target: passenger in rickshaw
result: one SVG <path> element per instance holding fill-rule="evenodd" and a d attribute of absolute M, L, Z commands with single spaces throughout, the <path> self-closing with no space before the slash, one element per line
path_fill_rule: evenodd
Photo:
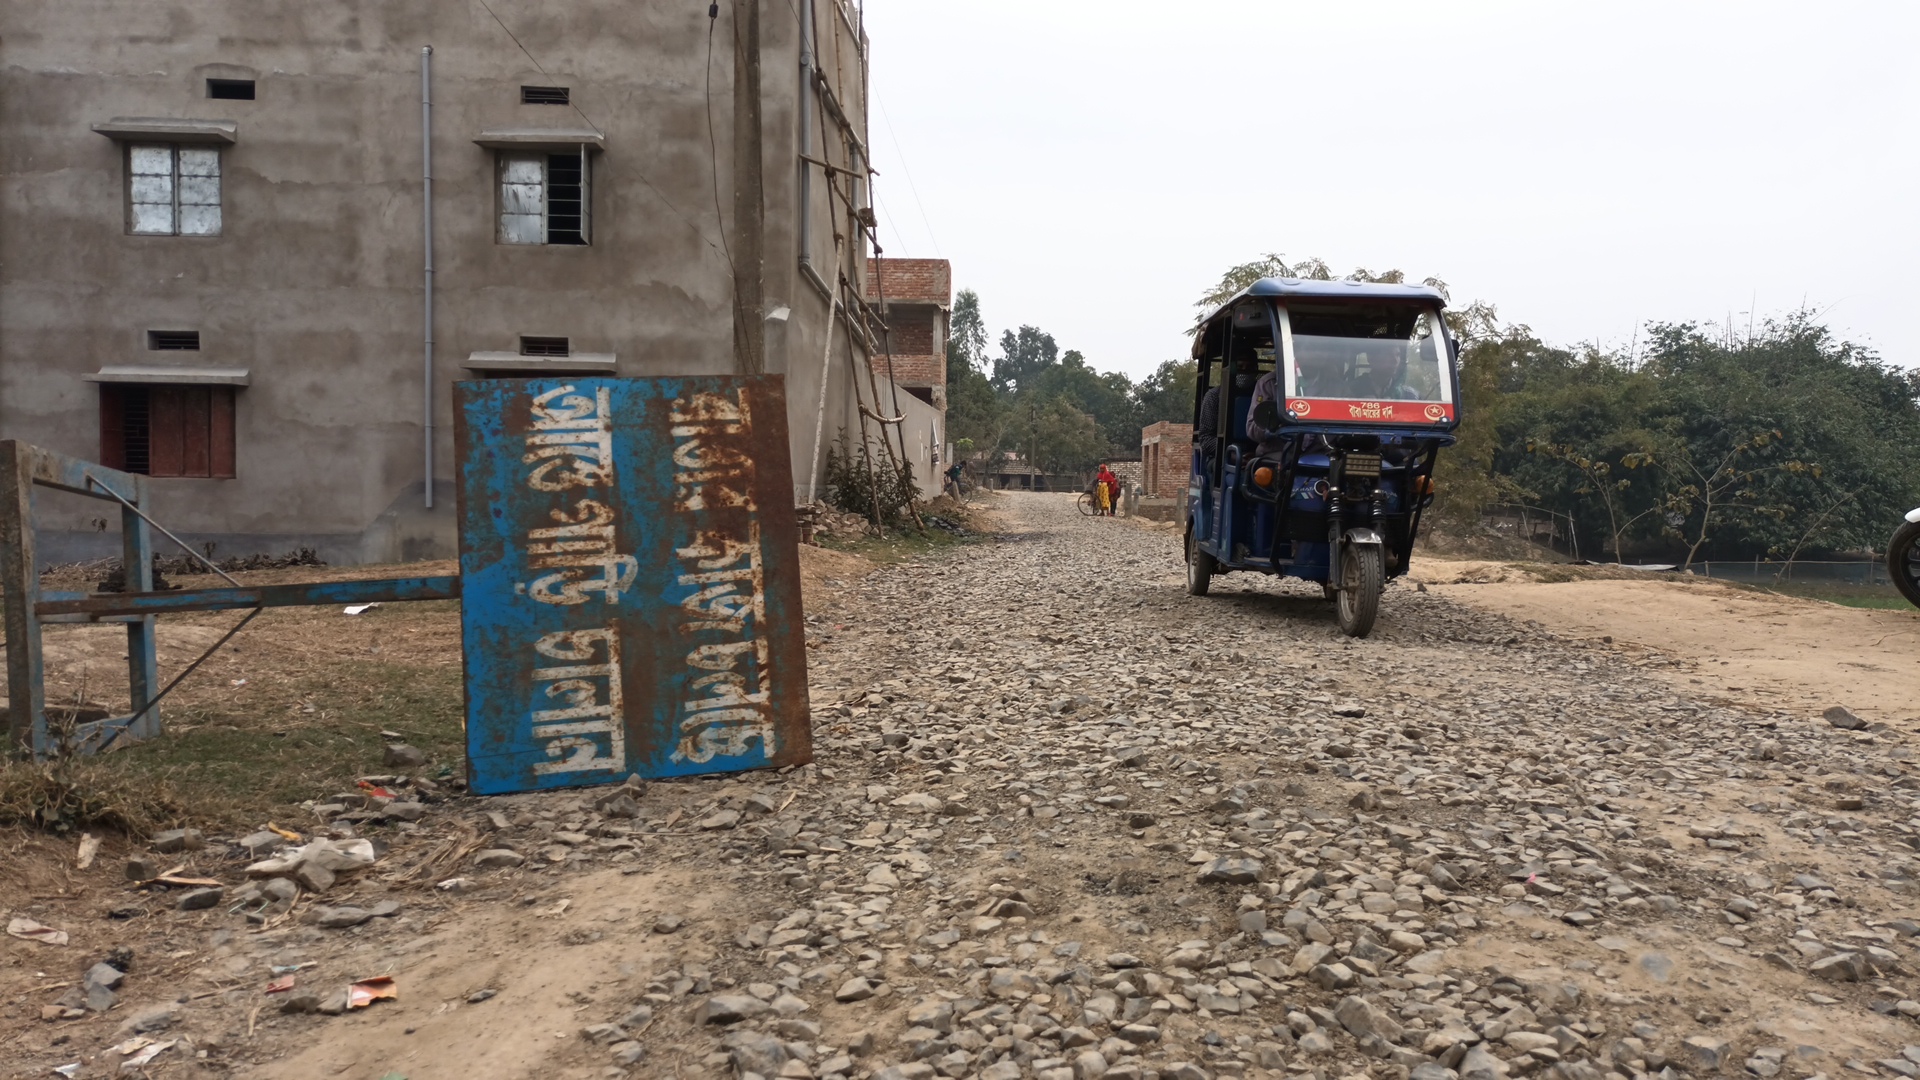
<path fill-rule="evenodd" d="M 1346 359 L 1339 348 L 1314 339 L 1298 342 L 1296 349 L 1299 393 L 1304 397 L 1345 399 L 1353 396 L 1348 382 Z"/>
<path fill-rule="evenodd" d="M 1354 396 L 1363 400 L 1379 401 L 1404 399 L 1408 396 L 1406 388 L 1401 384 L 1402 364 L 1400 349 L 1392 342 L 1373 343 L 1357 357 L 1358 364 L 1353 382 Z"/>
<path fill-rule="evenodd" d="M 1203 396 L 1199 409 L 1199 422 L 1192 437 L 1200 446 L 1202 455 L 1210 472 L 1217 442 L 1216 437 L 1225 425 L 1221 415 L 1222 386 L 1216 384 L 1208 389 Z M 1244 393 L 1255 384 L 1257 361 L 1253 355 L 1243 355 L 1234 362 L 1232 378 L 1237 392 Z"/>

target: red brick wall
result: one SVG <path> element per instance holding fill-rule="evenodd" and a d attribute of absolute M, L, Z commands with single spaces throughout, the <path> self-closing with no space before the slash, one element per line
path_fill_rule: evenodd
<path fill-rule="evenodd" d="M 936 351 L 933 341 L 934 309 L 921 307 L 909 309 L 894 309 L 888 314 L 889 343 L 894 354 L 931 355 Z"/>
<path fill-rule="evenodd" d="M 940 259 L 867 259 L 866 299 L 878 306 L 883 284 L 887 306 L 883 313 L 889 327 L 887 344 L 892 353 L 893 376 L 902 387 L 935 388 L 936 405 L 944 408 L 946 376 L 945 340 L 934 332 L 941 310 L 951 307 L 952 297 L 950 262 Z M 879 351 L 871 358 L 876 373 L 884 377 L 888 374 L 886 351 Z"/>
<path fill-rule="evenodd" d="M 1144 428 L 1142 434 L 1142 466 L 1145 477 L 1143 484 L 1147 497 L 1176 498 L 1184 496 L 1188 483 L 1192 451 L 1192 425 L 1163 422 Z"/>
<path fill-rule="evenodd" d="M 940 355 L 904 355 L 897 351 L 892 356 L 893 378 L 903 386 L 945 386 L 945 357 Z M 884 378 L 888 373 L 888 359 L 884 353 L 878 353 L 871 359 L 876 373 Z"/>
<path fill-rule="evenodd" d="M 906 301 L 936 304 L 943 308 L 952 306 L 951 264 L 945 259 L 869 259 L 867 263 L 866 300 L 875 304 L 879 303 L 882 284 L 888 301 Z"/>

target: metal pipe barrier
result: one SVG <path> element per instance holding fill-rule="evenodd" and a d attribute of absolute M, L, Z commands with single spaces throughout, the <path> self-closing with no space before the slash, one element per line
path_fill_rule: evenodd
<path fill-rule="evenodd" d="M 462 585 L 459 576 L 419 577 L 246 587 L 229 576 L 150 517 L 150 479 L 12 440 L 0 441 L 0 601 L 3 605 L 8 699 L 6 745 L 9 754 L 43 759 L 64 751 L 90 754 L 154 736 L 161 732 L 160 700 L 264 608 L 459 598 Z M 120 504 L 124 592 L 96 594 L 40 590 L 35 553 L 32 493 L 37 486 Z M 42 627 L 49 624 L 118 622 L 126 626 L 130 709 L 127 713 L 71 725 L 49 725 Z M 157 659 L 156 616 L 169 613 L 251 609 L 248 615 L 161 689 Z M 232 584 L 229 588 L 153 591 L 151 530 L 157 530 Z"/>

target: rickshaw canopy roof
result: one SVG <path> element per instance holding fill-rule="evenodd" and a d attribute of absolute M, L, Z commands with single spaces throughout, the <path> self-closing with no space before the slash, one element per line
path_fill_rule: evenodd
<path fill-rule="evenodd" d="M 1427 285 L 1265 277 L 1260 279 L 1238 293 L 1200 321 L 1203 325 L 1228 310 L 1247 297 L 1283 299 L 1291 298 L 1348 300 L 1423 301 L 1445 308 L 1446 298 L 1439 290 Z"/>

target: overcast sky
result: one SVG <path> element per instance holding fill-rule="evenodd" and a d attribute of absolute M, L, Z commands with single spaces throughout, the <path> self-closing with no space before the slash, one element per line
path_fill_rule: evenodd
<path fill-rule="evenodd" d="M 865 0 L 872 49 L 870 125 L 886 254 L 951 259 L 956 286 L 978 291 L 990 332 L 1033 323 L 1101 368 L 1140 376 L 1184 352 L 1195 299 L 1229 266 L 1268 252 L 1325 258 L 1342 275 L 1357 266 L 1446 279 L 1456 304 L 1483 298 L 1554 343 L 1625 344 L 1647 320 L 1745 321 L 1811 305 L 1839 332 L 1906 366 L 1920 362 L 1910 261 L 1920 235 L 1915 106 L 1920 103 L 1920 5 L 1909 3 L 1151 3 L 1128 0 Z"/>

